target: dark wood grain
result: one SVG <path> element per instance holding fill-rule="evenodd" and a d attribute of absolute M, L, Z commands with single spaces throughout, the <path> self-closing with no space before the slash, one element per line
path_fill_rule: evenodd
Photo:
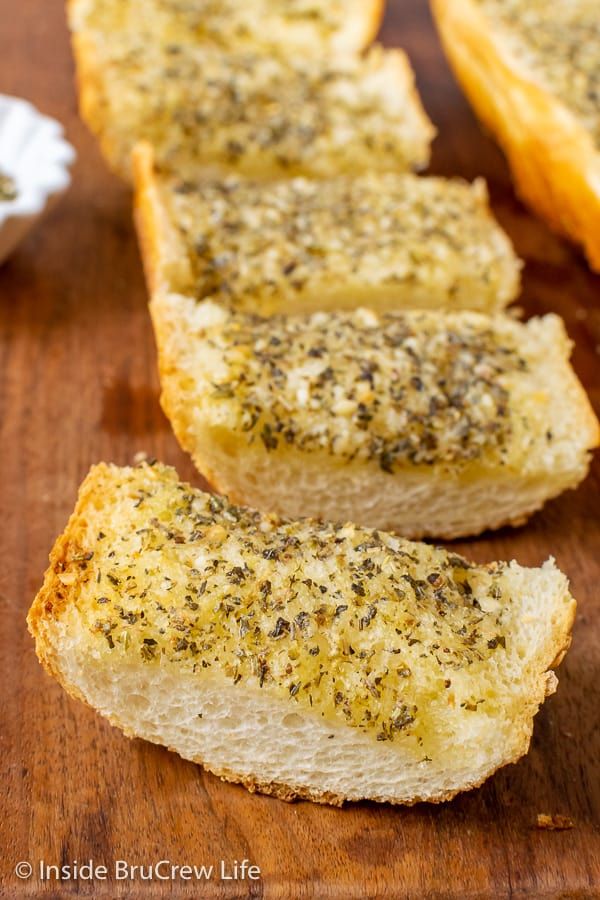
<path fill-rule="evenodd" d="M 72 190 L 0 271 L 0 473 L 2 529 L 0 569 L 3 799 L 1 872 L 4 896 L 64 896 L 74 892 L 108 898 L 149 896 L 309 898 L 434 897 L 600 897 L 600 465 L 583 487 L 553 502 L 525 528 L 456 545 L 477 560 L 515 557 L 524 564 L 538 564 L 551 553 L 570 576 L 579 608 L 572 649 L 559 672 L 560 688 L 538 717 L 531 751 L 525 760 L 496 774 L 484 787 L 443 806 L 406 809 L 360 804 L 337 810 L 304 803 L 289 805 L 226 784 L 159 748 L 125 738 L 88 709 L 70 699 L 39 667 L 25 624 L 26 611 L 40 583 L 50 547 L 72 508 L 78 485 L 91 463 L 103 459 L 127 464 L 140 449 L 177 467 L 182 477 L 200 484 L 188 458 L 180 451 L 159 408 L 155 355 L 127 189 L 107 172 L 93 141 L 77 117 L 71 62 L 61 0 L 0 0 L 0 91 L 24 96 L 64 123 L 78 153 Z M 599 410 L 600 280 L 590 274 L 577 252 L 549 234 L 516 200 L 501 153 L 479 130 L 445 63 L 424 1 L 391 1 L 384 29 L 385 41 L 409 49 L 428 111 L 438 127 L 432 171 L 488 179 L 497 213 L 527 263 L 523 304 L 528 314 L 555 310 L 563 316 L 576 345 L 574 363 Z M 90 858 L 110 866 L 116 858 L 146 864 L 165 859 L 188 865 L 247 858 L 262 868 L 260 882 L 161 883 L 151 882 L 40 883 L 36 878 L 20 882 L 12 872 L 16 861 L 59 863 Z M 570 814 L 576 827 L 566 832 L 542 832 L 534 827 L 537 812 Z"/>

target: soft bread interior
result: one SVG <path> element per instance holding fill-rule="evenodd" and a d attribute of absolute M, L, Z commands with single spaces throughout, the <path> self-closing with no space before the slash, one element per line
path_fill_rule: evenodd
<path fill-rule="evenodd" d="M 182 447 L 190 452 L 199 471 L 222 492 L 237 502 L 295 517 L 307 512 L 324 518 L 357 519 L 369 527 L 389 529 L 415 539 L 434 536 L 439 539 L 452 539 L 510 525 L 519 526 L 551 498 L 576 485 L 587 473 L 587 463 L 575 457 L 575 467 L 554 473 L 474 472 L 451 474 L 421 469 L 390 475 L 376 465 L 363 464 L 337 465 L 326 454 L 316 453 L 310 456 L 291 449 L 282 455 L 267 454 L 257 445 L 243 449 L 231 433 L 218 427 L 205 427 L 199 417 L 195 422 L 191 414 L 189 431 L 182 431 L 181 423 L 175 430 Z M 164 410 L 175 421 L 169 400 L 163 395 Z"/>

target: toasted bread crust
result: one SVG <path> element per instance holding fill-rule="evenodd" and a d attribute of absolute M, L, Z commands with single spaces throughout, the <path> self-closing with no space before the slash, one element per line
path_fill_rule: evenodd
<path fill-rule="evenodd" d="M 105 114 L 106 98 L 104 92 L 101 61 L 98 56 L 95 43 L 86 32 L 72 32 L 71 37 L 72 50 L 75 61 L 76 81 L 80 116 L 100 142 L 102 151 L 107 159 L 113 159 L 115 149 L 107 136 L 105 129 Z M 72 0 L 74 7 L 77 0 Z"/>
<path fill-rule="evenodd" d="M 49 630 L 59 619 L 63 611 L 75 600 L 79 584 L 63 585 L 59 578 L 70 550 L 81 551 L 84 528 L 83 511 L 93 497 L 109 468 L 104 464 L 99 464 L 86 478 L 80 487 L 75 508 L 68 521 L 64 531 L 57 539 L 49 556 L 49 565 L 45 573 L 42 587 L 36 596 L 27 616 L 27 622 L 30 633 L 36 638 L 36 651 L 40 661 L 49 674 L 59 681 L 71 695 L 86 702 L 80 691 L 75 686 L 64 684 L 59 663 L 53 643 L 48 637 Z"/>
<path fill-rule="evenodd" d="M 82 539 L 87 523 L 88 508 L 101 499 L 110 488 L 110 472 L 108 466 L 101 464 L 93 468 L 81 486 L 76 506 L 63 534 L 58 538 L 50 555 L 50 564 L 45 574 L 43 585 L 32 605 L 27 619 L 29 630 L 35 639 L 37 655 L 44 667 L 64 688 L 70 695 L 88 704 L 80 689 L 64 673 L 53 632 L 66 609 L 77 602 L 80 589 L 80 579 L 67 579 L 65 584 L 60 577 L 68 554 L 90 551 Z M 527 727 L 527 720 L 532 719 L 545 696 L 554 692 L 558 681 L 551 669 L 560 663 L 571 642 L 570 634 L 575 615 L 575 604 L 572 600 L 556 618 L 553 631 L 545 646 L 541 648 L 534 666 L 540 673 L 532 687 L 523 715 L 523 721 L 518 725 L 519 739 L 509 757 L 503 760 L 497 768 L 516 761 L 528 751 L 531 729 Z M 313 790 L 297 784 L 286 784 L 262 779 L 259 775 L 241 775 L 227 768 L 205 765 L 201 757 L 193 760 L 223 780 L 243 784 L 249 791 L 269 794 L 286 801 L 304 799 L 340 807 L 344 802 L 362 799 L 357 796 L 346 796 L 328 791 Z M 399 802 L 395 797 L 377 796 L 374 800 L 409 805 L 424 801 L 437 803 L 449 800 L 461 791 L 477 787 L 493 773 L 489 772 L 457 790 L 443 791 L 433 796 L 416 796 Z M 124 728 L 118 718 L 109 714 L 107 718 L 116 726 Z"/>
<path fill-rule="evenodd" d="M 382 24 L 385 13 L 386 0 L 370 0 L 370 6 L 364 10 L 364 31 L 362 41 L 362 49 L 365 49 L 377 36 Z"/>
<path fill-rule="evenodd" d="M 447 54 L 456 75 L 480 119 L 497 139 L 507 156 L 519 195 L 554 231 L 583 246 L 591 267 L 600 272 L 600 155 L 590 134 L 567 107 L 540 84 L 524 65 L 517 61 L 498 32 L 472 0 L 431 0 L 432 10 Z"/>
<path fill-rule="evenodd" d="M 146 142 L 141 142 L 134 147 L 132 154 L 132 170 L 136 188 L 134 198 L 134 219 L 139 242 L 144 271 L 150 295 L 169 288 L 160 278 L 169 259 L 177 260 L 179 253 L 179 243 L 172 224 L 165 213 L 165 209 L 158 195 L 158 184 L 154 177 L 154 154 L 151 145 Z"/>
<path fill-rule="evenodd" d="M 103 155 L 108 159 L 112 159 L 115 151 L 105 132 L 105 107 L 107 103 L 104 91 L 104 82 L 101 62 L 94 39 L 88 31 L 75 27 L 79 17 L 84 18 L 86 10 L 89 6 L 88 0 L 67 0 L 67 18 L 71 28 L 71 44 L 75 65 L 75 75 L 80 116 L 100 142 Z M 124 177 L 126 173 L 116 172 Z"/>

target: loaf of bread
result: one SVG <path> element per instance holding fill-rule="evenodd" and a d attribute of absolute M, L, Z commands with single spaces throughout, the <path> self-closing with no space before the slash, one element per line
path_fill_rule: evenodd
<path fill-rule="evenodd" d="M 68 0 L 70 26 L 75 34 L 85 33 L 88 39 L 99 44 L 136 41 L 138 45 L 160 41 L 176 44 L 187 43 L 197 44 L 210 43 L 223 48 L 260 47 L 266 52 L 283 47 L 297 53 L 316 55 L 359 51 L 365 48 L 376 35 L 384 13 L 385 0 Z"/>
<path fill-rule="evenodd" d="M 593 268 L 600 271 L 600 10 L 596 0 L 432 0 L 432 6 L 446 52 L 459 80 L 481 120 L 496 137 L 506 153 L 519 194 L 553 229 L 582 245 Z"/>
<path fill-rule="evenodd" d="M 286 48 L 268 54 L 257 49 L 225 51 L 213 44 L 170 44 L 167 39 L 141 40 L 137 31 L 109 35 L 101 42 L 85 30 L 74 33 L 74 42 L 82 116 L 100 140 L 104 154 L 112 167 L 125 178 L 131 177 L 130 154 L 135 142 L 145 139 L 155 146 L 158 162 L 185 177 L 206 173 L 221 176 L 231 172 L 258 179 L 303 175 L 320 178 L 333 174 L 352 174 L 371 168 L 386 172 L 425 167 L 434 130 L 421 107 L 408 58 L 400 51 L 374 47 L 364 56 L 353 54 L 307 56 Z"/>
<path fill-rule="evenodd" d="M 516 297 L 520 283 L 520 265 L 509 240 L 490 213 L 485 183 L 421 177 L 412 174 L 367 172 L 356 176 L 339 176 L 319 181 L 296 178 L 263 183 L 231 176 L 223 180 L 186 180 L 177 175 L 162 174 L 154 165 L 152 147 L 142 143 L 134 149 L 133 164 L 136 193 L 136 218 L 151 291 L 176 291 L 201 299 L 211 298 L 234 309 L 262 314 L 310 312 L 316 310 L 355 308 L 363 304 L 382 311 L 399 307 L 500 310 Z"/>
<path fill-rule="evenodd" d="M 514 562 L 477 566 L 451 552 L 350 525 L 285 521 L 240 508 L 178 482 L 175 472 L 158 465 L 124 469 L 99 465 L 88 474 L 66 531 L 56 542 L 42 588 L 27 619 L 42 663 L 69 693 L 91 705 L 128 735 L 163 744 L 221 777 L 288 800 L 298 797 L 336 804 L 361 798 L 398 803 L 447 800 L 458 792 L 478 785 L 499 767 L 516 760 L 528 750 L 535 712 L 558 682 L 552 671 L 568 648 L 575 607 L 566 579 L 550 561 L 538 569 L 523 569 Z"/>
<path fill-rule="evenodd" d="M 547 500 L 578 484 L 588 472 L 590 449 L 598 444 L 598 425 L 587 398 L 568 361 L 570 345 L 561 320 L 552 315 L 523 324 L 506 316 L 420 311 L 377 314 L 369 310 L 271 318 L 229 313 L 220 305 L 176 295 L 156 295 L 151 305 L 159 352 L 163 406 L 182 445 L 211 484 L 234 501 L 294 517 L 304 515 L 356 521 L 367 526 L 395 530 L 407 537 L 453 538 L 522 522 Z"/>

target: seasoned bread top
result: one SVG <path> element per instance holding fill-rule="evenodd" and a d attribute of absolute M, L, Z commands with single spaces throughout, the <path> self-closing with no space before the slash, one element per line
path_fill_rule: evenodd
<path fill-rule="evenodd" d="M 379 741 L 392 741 L 401 734 L 421 757 L 442 753 L 450 731 L 479 726 L 470 716 L 489 718 L 528 702 L 540 676 L 566 648 L 574 607 L 566 580 L 550 563 L 542 570 L 524 570 L 513 564 L 473 565 L 454 553 L 352 525 L 287 521 L 232 506 L 227 501 L 179 483 L 173 470 L 157 465 L 126 469 L 101 465 L 89 472 L 65 535 L 55 545 L 45 583 L 28 617 L 45 662 L 52 667 L 54 635 L 68 630 L 71 650 L 83 663 L 91 658 L 114 667 L 131 657 L 144 664 L 228 679 L 232 687 L 250 685 L 288 700 L 291 712 L 301 709 L 363 731 Z M 531 639 L 538 626 L 524 611 L 540 602 L 538 589 L 547 589 L 552 598 L 550 640 Z"/>
<path fill-rule="evenodd" d="M 600 148 L 600 10 L 597 0 L 475 0 L 484 14 L 492 20 L 495 33 L 505 41 L 512 53 L 536 81 L 560 99 L 569 110 L 575 114 L 591 135 L 597 147 Z"/>
<path fill-rule="evenodd" d="M 350 55 L 309 57 L 250 51 L 225 52 L 211 45 L 166 44 L 154 43 L 123 47 L 118 42 L 92 47 L 84 36 L 74 42 L 79 66 L 83 113 L 94 131 L 100 134 L 105 152 L 119 173 L 129 176 L 131 151 L 136 141 L 146 139 L 155 147 L 158 163 L 187 177 L 200 171 L 233 172 L 261 179 L 302 174 L 320 178 L 335 173 L 355 173 L 371 167 L 382 171 L 420 168 L 427 164 L 433 130 L 421 107 L 408 61 L 401 51 L 385 51 L 376 46 L 364 56 Z"/>
<path fill-rule="evenodd" d="M 129 46 L 160 40 L 166 43 L 211 43 L 224 48 L 258 45 L 266 49 L 281 46 L 316 55 L 333 51 L 356 51 L 364 48 L 375 35 L 380 25 L 384 7 L 382 0 L 268 0 L 69 0 L 70 24 L 74 31 L 86 31 L 95 35 L 96 39 L 111 44 L 118 43 Z"/>
<path fill-rule="evenodd" d="M 520 267 L 509 240 L 490 214 L 485 183 L 422 177 L 406 174 L 368 172 L 361 175 L 333 177 L 320 182 L 300 178 L 264 183 L 229 177 L 220 181 L 193 181 L 160 173 L 153 168 L 151 148 L 139 145 L 133 153 L 139 224 L 152 289 L 163 288 L 217 301 L 235 309 L 267 314 L 360 305 L 364 301 L 379 302 L 383 293 L 388 304 L 441 307 L 499 310 L 517 296 Z"/>
<path fill-rule="evenodd" d="M 598 426 L 584 393 L 568 364 L 570 345 L 560 318 L 549 316 L 522 324 L 504 316 L 489 317 L 473 313 L 398 312 L 378 315 L 369 310 L 290 317 L 229 316 L 215 304 L 175 296 L 155 300 L 162 366 L 172 378 L 181 379 L 180 394 L 188 399 L 190 424 L 199 416 L 216 429 L 225 428 L 247 443 L 261 442 L 270 453 L 296 447 L 304 452 L 322 451 L 341 462 L 374 461 L 385 471 L 436 465 L 449 472 L 465 468 L 549 472 L 598 443 Z"/>

